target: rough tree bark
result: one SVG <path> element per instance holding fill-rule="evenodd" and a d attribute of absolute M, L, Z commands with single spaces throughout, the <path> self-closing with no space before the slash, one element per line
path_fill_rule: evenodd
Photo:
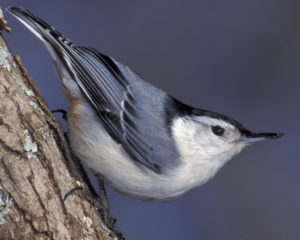
<path fill-rule="evenodd" d="M 84 181 L 82 170 L 72 156 L 60 127 L 49 109 L 38 88 L 28 75 L 21 62 L 19 57 L 11 55 L 0 33 L 0 239 L 118 239 L 117 235 L 106 226 L 101 219 L 99 212 L 87 196 L 94 197 L 93 192 Z M 84 195 L 81 191 L 77 191 L 64 201 L 65 194 L 79 185 L 83 185 L 87 190 Z M 0 27 L 7 28 L 7 24 L 0 19 Z"/>

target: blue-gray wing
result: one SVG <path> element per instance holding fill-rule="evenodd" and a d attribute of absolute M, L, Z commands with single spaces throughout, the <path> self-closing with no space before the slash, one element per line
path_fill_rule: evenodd
<path fill-rule="evenodd" d="M 106 130 L 116 141 L 122 145 L 125 150 L 137 163 L 147 167 L 156 172 L 160 172 L 166 167 L 170 168 L 177 165 L 178 157 L 167 122 L 166 115 L 168 111 L 167 107 L 171 106 L 168 102 L 173 100 L 168 94 L 146 82 L 140 77 L 126 66 L 107 56 L 100 53 L 96 50 L 77 46 L 71 49 L 73 57 L 71 65 L 75 71 L 76 79 L 84 95 L 90 103 L 94 106 L 101 121 Z"/>
<path fill-rule="evenodd" d="M 124 149 L 138 165 L 149 168 L 156 172 L 159 172 L 167 168 L 172 168 L 178 164 L 178 156 L 170 131 L 168 124 L 170 113 L 174 112 L 172 108 L 174 99 L 161 90 L 147 83 L 127 67 L 108 56 L 104 55 L 93 49 L 77 46 L 73 44 L 48 24 L 28 11 L 21 8 L 10 8 L 9 11 L 15 16 L 39 38 L 44 44 L 56 64 L 56 67 L 61 75 L 66 71 L 78 85 L 82 94 L 93 107 L 106 130 L 115 141 L 122 145 Z"/>

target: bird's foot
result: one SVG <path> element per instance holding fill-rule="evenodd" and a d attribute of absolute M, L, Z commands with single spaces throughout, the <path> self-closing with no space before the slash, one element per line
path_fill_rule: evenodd
<path fill-rule="evenodd" d="M 116 220 L 114 216 L 109 213 L 109 204 L 106 193 L 103 181 L 103 177 L 99 176 L 97 176 L 98 181 L 99 185 L 100 194 L 96 196 L 92 194 L 91 193 L 88 188 L 82 185 L 75 187 L 65 194 L 63 198 L 65 202 L 69 196 L 73 194 L 77 191 L 80 191 L 80 194 L 88 201 L 93 205 L 94 205 L 99 213 L 102 220 L 105 225 L 117 236 L 119 240 L 125 240 L 124 236 L 122 234 L 119 229 L 115 226 Z"/>
<path fill-rule="evenodd" d="M 63 109 L 58 109 L 50 111 L 53 113 L 61 113 L 62 114 L 62 118 L 67 121 L 67 111 Z"/>
<path fill-rule="evenodd" d="M 99 188 L 99 194 L 98 198 L 100 202 L 101 207 L 99 210 L 100 213 L 103 221 L 106 226 L 115 233 L 120 240 L 124 240 L 125 239 L 121 232 L 120 231 L 115 225 L 116 221 L 116 218 L 112 215 L 110 214 L 109 209 L 110 208 L 109 203 L 106 192 L 104 184 L 104 180 L 103 176 L 99 175 L 95 176 L 97 177 Z"/>
<path fill-rule="evenodd" d="M 50 111 L 53 113 L 58 113 L 56 112 L 62 113 L 62 117 L 66 122 L 67 120 L 67 114 L 66 110 L 62 109 L 58 109 Z M 68 143 L 69 143 L 68 133 L 66 132 L 64 132 L 64 136 Z"/>

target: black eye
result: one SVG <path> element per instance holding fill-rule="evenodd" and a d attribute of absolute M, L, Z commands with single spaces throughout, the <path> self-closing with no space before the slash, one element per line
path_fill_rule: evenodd
<path fill-rule="evenodd" d="M 223 128 L 219 126 L 212 126 L 211 128 L 213 133 L 218 136 L 222 136 L 223 135 L 225 131 L 224 128 Z"/>

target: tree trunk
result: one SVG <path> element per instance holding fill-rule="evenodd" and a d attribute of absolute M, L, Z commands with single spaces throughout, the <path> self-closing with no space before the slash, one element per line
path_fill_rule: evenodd
<path fill-rule="evenodd" d="M 0 239 L 104 239 L 118 239 L 116 233 L 110 230 L 102 221 L 97 208 L 93 205 L 91 200 L 95 195 L 86 182 L 78 161 L 73 157 L 65 140 L 64 135 L 36 85 L 28 75 L 21 62 L 19 56 L 12 56 L 0 33 Z M 64 201 L 65 194 L 80 185 L 86 190 L 84 195 L 81 191 L 75 191 Z"/>

